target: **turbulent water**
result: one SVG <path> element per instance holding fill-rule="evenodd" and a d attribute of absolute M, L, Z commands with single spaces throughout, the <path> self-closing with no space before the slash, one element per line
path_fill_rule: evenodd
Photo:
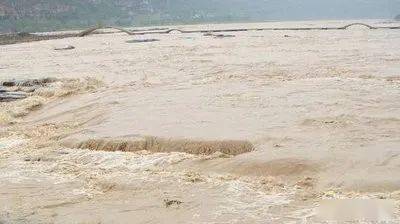
<path fill-rule="evenodd" d="M 0 46 L 0 80 L 54 77 L 57 81 L 32 93 L 24 100 L 0 104 L 0 223 L 133 223 L 198 223 L 298 223 L 302 221 L 315 222 L 315 209 L 323 198 L 390 198 L 400 203 L 400 36 L 399 30 L 370 30 L 363 27 L 352 27 L 347 30 L 313 31 L 258 31 L 225 33 L 235 35 L 221 38 L 199 34 L 181 34 L 133 36 L 118 33 Z M 342 26 L 350 21 L 322 21 L 318 22 L 208 25 L 179 27 L 183 29 L 260 27 L 313 27 Z M 154 38 L 161 41 L 144 43 L 126 43 L 127 40 Z M 71 44 L 75 49 L 60 52 L 52 49 Z M 387 25 L 381 21 L 362 21 L 377 26 Z"/>

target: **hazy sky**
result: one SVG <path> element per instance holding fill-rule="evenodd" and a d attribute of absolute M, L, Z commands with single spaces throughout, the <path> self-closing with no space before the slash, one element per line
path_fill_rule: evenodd
<path fill-rule="evenodd" d="M 0 32 L 49 30 L 85 27 L 100 23 L 104 24 L 124 26 L 139 25 L 152 25 L 176 23 L 211 22 L 250 21 L 297 20 L 336 19 L 391 19 L 400 14 L 400 0 L 0 0 Z"/>
<path fill-rule="evenodd" d="M 240 1 L 256 14 L 260 15 L 264 15 L 270 18 L 289 19 L 304 19 L 327 18 L 392 18 L 396 15 L 400 14 L 400 0 L 252 0 L 225 0 L 227 3 L 230 2 Z"/>

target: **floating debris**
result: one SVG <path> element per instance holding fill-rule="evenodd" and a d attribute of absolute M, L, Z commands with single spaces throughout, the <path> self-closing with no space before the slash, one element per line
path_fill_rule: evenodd
<path fill-rule="evenodd" d="M 34 92 L 37 88 L 41 87 L 46 86 L 49 84 L 57 81 L 57 79 L 51 78 L 44 78 L 40 79 L 36 79 L 16 80 L 12 80 L 0 82 L 0 102 L 9 102 L 24 99 L 28 97 L 28 93 Z"/>
<path fill-rule="evenodd" d="M 141 43 L 152 42 L 161 41 L 158 39 L 134 39 L 136 40 L 131 40 L 125 42 L 127 43 Z"/>
<path fill-rule="evenodd" d="M 235 37 L 235 35 L 225 34 L 215 34 L 208 32 L 206 33 L 204 33 L 203 36 L 211 36 L 215 38 L 222 38 L 231 37 Z"/>
<path fill-rule="evenodd" d="M 53 78 L 43 78 L 41 79 L 33 79 L 15 80 L 3 81 L 1 84 L 2 86 L 7 87 L 12 87 L 16 86 L 21 87 L 26 87 L 41 86 L 45 86 L 48 84 L 58 81 L 57 79 Z"/>
<path fill-rule="evenodd" d="M 27 97 L 27 94 L 23 92 L 19 92 L 5 91 L 1 89 L 0 90 L 0 102 L 9 102 L 18 100 L 23 99 Z"/>
<path fill-rule="evenodd" d="M 178 206 L 184 202 L 178 200 L 174 200 L 164 199 L 164 204 L 166 208 L 168 208 L 174 205 Z"/>
<path fill-rule="evenodd" d="M 71 45 L 67 45 L 63 47 L 57 47 L 53 49 L 57 51 L 64 50 L 70 50 L 75 49 L 75 47 Z"/>
<path fill-rule="evenodd" d="M 235 35 L 231 35 L 221 34 L 216 34 L 218 35 L 213 35 L 214 38 L 224 38 L 235 37 Z"/>

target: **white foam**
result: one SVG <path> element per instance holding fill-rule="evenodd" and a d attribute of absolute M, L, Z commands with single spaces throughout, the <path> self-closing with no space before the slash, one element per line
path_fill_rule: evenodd
<path fill-rule="evenodd" d="M 0 138 L 0 149 L 8 149 L 19 146 L 23 144 L 27 141 L 26 139 L 18 138 Z"/>

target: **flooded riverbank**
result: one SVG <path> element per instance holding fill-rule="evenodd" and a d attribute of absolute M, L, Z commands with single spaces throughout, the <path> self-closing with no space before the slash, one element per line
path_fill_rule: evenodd
<path fill-rule="evenodd" d="M 0 81 L 51 78 L 57 81 L 31 92 L 20 89 L 11 90 L 28 92 L 25 99 L 0 103 L 0 223 L 110 223 L 117 218 L 119 223 L 131 223 L 133 216 L 140 223 L 225 223 L 298 223 L 306 220 L 315 224 L 315 209 L 324 198 L 376 198 L 393 199 L 400 204 L 400 53 L 400 33 L 396 30 L 370 30 L 363 27 L 352 27 L 347 30 L 309 31 L 257 31 L 225 33 L 228 37 L 217 38 L 200 34 L 173 33 L 168 35 L 152 34 L 137 37 L 114 33 L 0 46 Z M 345 20 L 295 23 L 273 23 L 272 26 L 333 26 L 349 23 Z M 243 24 L 189 26 L 189 28 L 222 28 L 239 27 Z M 159 39 L 154 42 L 126 42 L 134 39 Z M 55 51 L 58 46 L 72 45 L 74 49 Z M 267 24 L 246 24 L 251 27 L 272 25 Z M 366 21 L 378 26 L 380 21 Z"/>

